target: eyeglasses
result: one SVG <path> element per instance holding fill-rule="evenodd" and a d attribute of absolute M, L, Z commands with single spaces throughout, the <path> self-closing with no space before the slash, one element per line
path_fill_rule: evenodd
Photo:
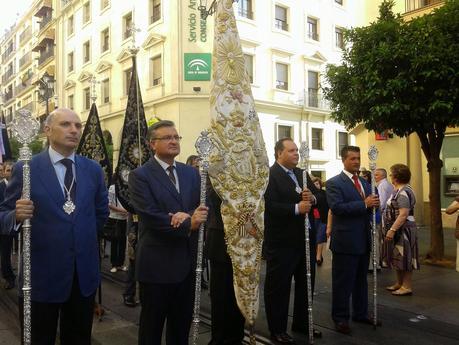
<path fill-rule="evenodd" d="M 169 142 L 174 140 L 179 142 L 182 138 L 181 136 L 176 135 L 174 136 L 167 136 L 154 138 L 150 139 L 153 141 L 156 140 Z"/>

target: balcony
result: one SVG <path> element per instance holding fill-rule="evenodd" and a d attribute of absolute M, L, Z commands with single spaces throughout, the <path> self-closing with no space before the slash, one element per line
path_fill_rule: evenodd
<path fill-rule="evenodd" d="M 32 51 L 37 52 L 38 52 L 46 48 L 46 46 L 50 44 L 54 44 L 55 35 L 55 31 L 52 27 L 44 32 L 44 34 L 40 35 L 39 41 L 38 41 L 32 49 Z"/>
<path fill-rule="evenodd" d="M 15 94 L 16 96 L 20 96 L 23 92 L 33 87 L 33 84 L 31 82 L 31 75 L 28 80 L 23 80 L 20 84 L 15 87 Z"/>
<path fill-rule="evenodd" d="M 15 72 L 13 68 L 10 69 L 2 75 L 2 84 L 6 84 L 12 79 L 15 74 Z"/>
<path fill-rule="evenodd" d="M 37 7 L 37 9 L 34 15 L 34 16 L 39 17 L 45 17 L 48 12 L 52 12 L 52 0 L 42 0 L 40 4 Z"/>
<path fill-rule="evenodd" d="M 5 63 L 12 55 L 15 51 L 15 48 L 13 44 L 12 43 L 2 55 L 2 63 Z"/>
<path fill-rule="evenodd" d="M 286 21 L 278 19 L 275 19 L 275 28 L 285 31 L 288 31 L 288 23 Z"/>
<path fill-rule="evenodd" d="M 330 107 L 329 103 L 320 92 L 316 89 L 307 89 L 309 90 L 305 90 L 304 99 L 304 107 L 309 108 L 314 108 L 322 110 L 331 110 Z"/>
<path fill-rule="evenodd" d="M 30 26 L 29 26 L 20 34 L 19 38 L 20 46 L 22 46 L 30 40 L 32 36 L 32 30 Z"/>
<path fill-rule="evenodd" d="M 38 60 L 38 65 L 40 66 L 45 63 L 49 59 L 54 56 L 54 46 L 48 46 L 46 50 L 42 51 Z"/>
<path fill-rule="evenodd" d="M 20 58 L 19 63 L 19 68 L 20 70 L 28 66 L 32 61 L 32 52 L 29 52 Z"/>
<path fill-rule="evenodd" d="M 312 32 L 308 32 L 307 35 L 308 38 L 315 41 L 319 41 L 319 34 L 317 32 L 311 31 Z"/>
<path fill-rule="evenodd" d="M 4 93 L 3 98 L 4 102 L 7 103 L 13 99 L 14 95 L 13 91 L 11 90 L 7 91 L 9 92 Z"/>
<path fill-rule="evenodd" d="M 73 0 L 61 0 L 61 7 L 62 9 L 71 3 L 72 3 Z"/>
<path fill-rule="evenodd" d="M 42 18 L 39 24 L 39 31 L 41 31 L 50 23 L 52 19 L 52 16 L 51 11 L 49 14 L 43 17 Z"/>

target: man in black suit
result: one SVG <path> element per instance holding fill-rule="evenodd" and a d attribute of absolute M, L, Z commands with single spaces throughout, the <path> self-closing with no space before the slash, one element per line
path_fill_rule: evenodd
<path fill-rule="evenodd" d="M 341 152 L 341 156 L 344 168 L 343 172 L 327 181 L 327 199 L 333 215 L 330 248 L 333 252 L 332 271 L 332 317 L 335 323 L 336 330 L 341 333 L 350 334 L 351 330 L 348 323 L 350 315 L 350 297 L 352 294 L 353 317 L 354 322 L 373 324 L 368 315 L 368 294 L 367 273 L 371 244 L 370 217 L 373 207 L 379 207 L 379 200 L 377 196 L 371 194 L 371 189 L 369 183 L 358 176 L 360 165 L 360 148 L 355 146 L 345 146 Z"/>
<path fill-rule="evenodd" d="M 312 206 L 325 201 L 312 182 L 309 176 L 307 176 L 307 188 L 303 190 L 303 181 L 302 170 L 296 167 L 299 160 L 298 148 L 291 138 L 285 138 L 278 141 L 275 145 L 275 155 L 276 161 L 270 169 L 269 183 L 265 195 L 265 239 L 266 277 L 264 294 L 267 319 L 271 337 L 276 343 L 290 344 L 294 342 L 293 338 L 286 332 L 291 282 L 294 276 L 295 283 L 294 308 L 292 330 L 308 334 L 306 263 L 305 254 L 305 214 L 309 217 L 311 226 L 313 226 Z M 315 240 L 315 231 L 313 227 L 309 233 L 310 241 L 311 283 L 314 284 L 316 259 Z M 314 337 L 320 337 L 321 333 L 314 329 Z"/>
<path fill-rule="evenodd" d="M 211 318 L 212 322 L 211 326 L 212 336 L 209 345 L 241 345 L 244 337 L 244 328 L 245 320 L 237 304 L 233 284 L 233 274 L 232 263 L 227 251 L 224 235 L 224 227 L 221 214 L 221 200 L 211 185 L 209 179 L 207 192 L 209 205 L 209 218 L 207 224 L 208 229 L 206 243 L 206 250 L 210 264 L 211 272 L 210 287 L 211 309 Z"/>
<path fill-rule="evenodd" d="M 0 235 L 0 261 L 2 276 L 5 280 L 5 289 L 11 289 L 15 287 L 15 276 L 14 272 L 12 268 L 11 259 L 11 255 L 13 240 L 14 237 L 9 235 Z M 0 203 L 4 201 L 6 187 L 11 176 L 13 164 L 13 162 L 7 161 L 2 166 L 2 172 L 3 178 L 0 182 Z"/>
<path fill-rule="evenodd" d="M 151 125 L 148 134 L 151 149 L 155 152 L 155 156 L 142 166 L 132 171 L 129 176 L 129 190 L 132 203 L 139 217 L 139 234 L 136 257 L 136 280 L 139 280 L 141 308 L 139 334 L 139 345 L 161 344 L 161 340 L 164 323 L 167 318 L 166 341 L 167 345 L 188 345 L 188 336 L 192 318 L 194 287 L 194 274 L 193 269 L 196 263 L 197 233 L 200 224 L 206 220 L 208 207 L 200 206 L 200 177 L 197 169 L 175 161 L 175 157 L 180 153 L 180 139 L 173 122 L 164 120 Z"/>

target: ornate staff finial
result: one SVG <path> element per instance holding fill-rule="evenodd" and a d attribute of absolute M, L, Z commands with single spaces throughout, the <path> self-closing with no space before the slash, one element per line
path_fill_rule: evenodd
<path fill-rule="evenodd" d="M 372 164 L 376 165 L 376 162 L 378 155 L 379 152 L 375 145 L 371 145 L 368 152 L 368 156 L 370 161 L 370 170 Z"/>
<path fill-rule="evenodd" d="M 132 42 L 131 46 L 129 48 L 130 52 L 134 55 L 136 55 L 139 50 L 139 49 L 136 44 L 136 34 L 137 32 L 141 32 L 141 29 L 135 27 L 134 20 L 128 29 L 128 30 L 131 34 L 131 38 Z"/>
<path fill-rule="evenodd" d="M 302 141 L 300 147 L 299 152 L 302 163 L 304 169 L 307 169 L 308 159 L 309 161 L 310 152 L 309 147 L 306 141 Z"/>
<path fill-rule="evenodd" d="M 92 103 L 95 103 L 97 99 L 96 85 L 101 83 L 95 78 L 97 77 L 93 76 L 90 81 L 91 85 L 91 97 Z"/>
<path fill-rule="evenodd" d="M 211 152 L 213 146 L 207 130 L 203 130 L 198 138 L 195 144 L 195 147 L 201 161 L 200 167 L 207 169 L 209 165 L 209 156 Z"/>
<path fill-rule="evenodd" d="M 32 117 L 32 113 L 26 109 L 21 109 L 16 113 L 19 115 L 16 115 L 11 123 L 10 127 L 12 131 L 12 135 L 24 146 L 29 145 L 34 139 L 38 133 L 40 126 L 39 122 L 34 118 Z"/>

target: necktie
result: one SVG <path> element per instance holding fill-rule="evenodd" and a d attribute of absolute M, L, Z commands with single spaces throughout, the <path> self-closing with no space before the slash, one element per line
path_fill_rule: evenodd
<path fill-rule="evenodd" d="M 296 176 L 292 170 L 288 170 L 287 173 L 294 182 L 297 188 L 302 188 L 299 185 L 299 183 Z"/>
<path fill-rule="evenodd" d="M 174 167 L 175 166 L 171 165 L 167 168 L 168 172 L 168 175 L 170 179 L 176 188 L 176 181 L 174 173 Z"/>
<path fill-rule="evenodd" d="M 357 175 L 353 175 L 352 178 L 354 182 L 354 184 L 361 197 L 364 198 L 364 195 L 360 184 L 359 179 Z"/>
<path fill-rule="evenodd" d="M 72 160 L 68 159 L 69 158 L 65 158 L 60 161 L 66 168 L 66 170 L 64 179 L 64 183 L 66 191 L 65 195 L 67 198 L 67 191 L 71 192 L 70 193 L 71 200 L 75 200 L 76 183 L 75 183 L 73 174 L 73 170 L 72 168 L 73 164 Z"/>

